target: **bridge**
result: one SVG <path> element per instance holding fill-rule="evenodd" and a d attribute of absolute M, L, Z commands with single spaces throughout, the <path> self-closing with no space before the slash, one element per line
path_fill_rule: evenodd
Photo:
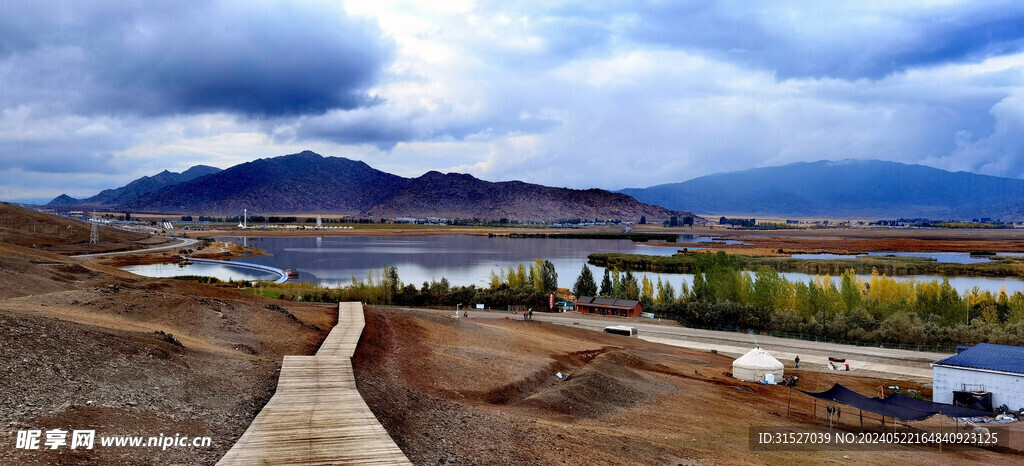
<path fill-rule="evenodd" d="M 285 356 L 276 392 L 238 441 L 217 464 L 222 465 L 285 464 L 411 464 L 370 410 L 356 388 L 351 362 L 365 324 L 362 303 L 339 303 L 338 324 L 334 327 L 314 356 Z"/>

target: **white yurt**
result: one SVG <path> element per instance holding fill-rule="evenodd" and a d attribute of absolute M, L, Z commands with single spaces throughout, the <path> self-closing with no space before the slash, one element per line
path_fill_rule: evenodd
<path fill-rule="evenodd" d="M 777 383 L 782 381 L 784 372 L 784 367 L 782 363 L 773 357 L 764 350 L 758 347 L 753 349 L 733 362 L 733 368 L 732 373 L 735 378 L 746 381 L 758 382 L 763 383 L 766 379 L 766 375 L 770 374 L 769 383 Z"/>

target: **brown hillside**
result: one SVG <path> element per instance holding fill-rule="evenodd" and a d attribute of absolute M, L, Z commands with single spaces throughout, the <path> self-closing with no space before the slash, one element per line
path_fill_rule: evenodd
<path fill-rule="evenodd" d="M 568 219 L 619 219 L 637 221 L 643 216 L 652 223 L 667 220 L 677 213 L 661 207 L 641 203 L 626 195 L 597 189 L 582 190 L 550 187 L 517 181 L 503 182 L 488 182 L 466 174 L 430 172 L 410 181 L 403 191 L 364 212 L 364 216 L 375 218 L 417 217 L 478 218 L 486 220 L 511 219 L 550 221 Z M 678 212 L 679 217 L 691 214 Z"/>
<path fill-rule="evenodd" d="M 287 354 L 312 354 L 336 319 L 334 307 L 300 305 L 254 297 L 231 290 L 172 280 L 146 279 L 115 269 L 37 250 L 0 242 L 0 267 L 6 274 L 0 285 L 0 375 L 4 387 L 0 394 L 0 464 L 76 464 L 86 462 L 113 464 L 171 463 L 182 464 L 213 464 L 233 444 L 273 393 L 282 357 Z M 98 435 L 166 435 L 211 436 L 214 445 L 209 448 L 97 448 L 93 450 L 15 450 L 15 433 L 20 429 L 95 429 Z"/>
<path fill-rule="evenodd" d="M 0 242 L 46 251 L 64 254 L 78 254 L 140 249 L 164 243 L 168 238 L 152 237 L 143 234 L 125 231 L 105 226 L 99 226 L 99 244 L 89 244 L 91 229 L 91 224 L 76 220 L 35 211 L 6 203 L 0 203 Z"/>
<path fill-rule="evenodd" d="M 740 382 L 730 376 L 732 357 L 656 344 L 640 340 L 533 321 L 478 318 L 456 319 L 431 313 L 387 308 L 367 308 L 367 327 L 354 361 L 358 388 L 375 414 L 410 459 L 417 464 L 807 464 L 838 463 L 865 464 L 983 464 L 1020 462 L 1022 426 L 1017 426 L 1010 444 L 1019 450 L 999 453 L 977 449 L 939 453 L 937 449 L 906 451 L 759 452 L 748 449 L 749 426 L 811 426 L 812 398 L 792 391 L 792 417 L 786 417 L 788 388 Z M 787 375 L 799 374 L 803 390 L 817 390 L 839 382 L 866 395 L 882 384 L 924 389 L 916 383 L 787 369 Z M 845 408 L 841 423 L 848 429 L 858 424 L 855 410 Z M 878 426 L 878 418 L 868 415 L 864 423 Z M 824 422 L 823 408 L 819 402 L 817 423 Z M 555 373 L 569 374 L 568 381 L 557 380 Z"/>

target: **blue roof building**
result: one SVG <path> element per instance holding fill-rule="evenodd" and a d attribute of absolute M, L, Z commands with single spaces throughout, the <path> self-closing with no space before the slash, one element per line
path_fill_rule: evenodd
<path fill-rule="evenodd" d="M 952 403 L 954 391 L 981 392 L 991 392 L 993 406 L 1007 405 L 1010 409 L 1017 410 L 1024 408 L 1024 346 L 1017 346 L 982 343 L 954 355 L 933 363 L 933 402 Z"/>
<path fill-rule="evenodd" d="M 938 365 L 971 369 L 993 371 L 1024 375 L 1024 346 L 1015 346 L 986 343 L 981 343 L 933 364 L 933 366 Z"/>

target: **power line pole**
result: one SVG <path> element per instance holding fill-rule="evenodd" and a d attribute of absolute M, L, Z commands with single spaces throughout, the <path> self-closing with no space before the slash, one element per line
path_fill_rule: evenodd
<path fill-rule="evenodd" d="M 93 212 L 93 218 L 91 222 L 90 244 L 97 244 L 99 241 L 98 225 L 95 221 L 95 212 Z"/>

